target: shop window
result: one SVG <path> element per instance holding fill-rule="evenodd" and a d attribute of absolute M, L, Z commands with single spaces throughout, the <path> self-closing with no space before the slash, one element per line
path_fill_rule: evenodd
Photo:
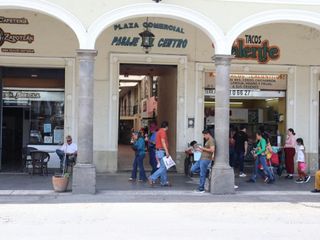
<path fill-rule="evenodd" d="M 31 104 L 30 129 L 29 144 L 59 144 L 63 143 L 64 115 L 64 101 L 32 101 Z"/>

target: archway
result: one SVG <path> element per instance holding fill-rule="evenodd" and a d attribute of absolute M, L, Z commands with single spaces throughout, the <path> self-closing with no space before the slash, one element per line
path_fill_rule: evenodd
<path fill-rule="evenodd" d="M 0 2 L 0 9 L 17 9 L 34 10 L 40 12 L 58 19 L 66 24 L 71 28 L 76 35 L 79 42 L 79 47 L 85 49 L 87 48 L 86 42 L 87 35 L 86 30 L 82 24 L 79 19 L 78 19 L 72 14 L 61 7 L 52 3 L 48 2 L 33 0 L 29 0 L 27 4 L 18 0 L 4 0 Z"/>
<path fill-rule="evenodd" d="M 166 17 L 183 21 L 189 23 L 202 30 L 211 40 L 215 46 L 215 54 L 225 54 L 226 50 L 224 40 L 224 34 L 220 27 L 215 24 L 211 19 L 200 13 L 190 9 L 175 5 L 164 4 L 160 4 L 156 5 L 151 3 L 149 4 L 139 4 L 129 5 L 106 13 L 99 18 L 89 27 L 88 32 L 89 39 L 88 40 L 88 48 L 94 49 L 96 40 L 102 32 L 113 24 L 130 18 L 150 16 L 157 17 Z"/>

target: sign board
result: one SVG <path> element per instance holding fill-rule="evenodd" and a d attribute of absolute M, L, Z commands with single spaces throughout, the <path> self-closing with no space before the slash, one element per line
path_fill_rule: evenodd
<path fill-rule="evenodd" d="M 267 98 L 274 98 L 285 97 L 285 91 L 265 91 L 246 89 L 231 89 L 230 92 L 230 98 L 249 98 L 253 97 L 258 98 L 256 97 Z M 210 97 L 214 98 L 216 93 L 216 90 L 214 89 L 205 89 L 205 97 Z"/>
<path fill-rule="evenodd" d="M 231 73 L 230 76 L 230 89 L 255 90 L 287 90 L 287 74 L 245 74 Z M 205 88 L 215 88 L 216 76 L 215 72 L 205 72 Z"/>
<path fill-rule="evenodd" d="M 23 90 L 14 90 L 4 89 L 3 92 L 3 98 L 4 102 L 21 101 L 64 101 L 64 92 L 62 91 L 51 91 Z"/>

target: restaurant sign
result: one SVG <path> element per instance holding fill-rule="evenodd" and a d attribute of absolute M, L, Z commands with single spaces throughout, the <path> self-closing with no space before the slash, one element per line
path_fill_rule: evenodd
<path fill-rule="evenodd" d="M 232 98 L 243 98 L 245 99 L 253 97 L 256 98 L 260 98 L 258 97 L 265 98 L 276 98 L 285 97 L 285 91 L 266 91 L 247 89 L 230 89 L 230 92 L 229 97 Z M 205 97 L 214 98 L 216 95 L 216 90 L 214 89 L 205 89 Z"/>
<path fill-rule="evenodd" d="M 3 100 L 6 101 L 17 101 L 21 100 L 32 101 L 64 101 L 64 92 L 60 91 L 42 91 L 22 90 L 10 90 L 4 89 L 3 92 Z"/>
<path fill-rule="evenodd" d="M 233 89 L 257 90 L 286 90 L 287 86 L 287 74 L 249 74 L 235 73 L 231 73 L 230 76 L 230 88 Z M 215 72 L 205 72 L 205 88 L 215 88 L 216 76 Z"/>
<path fill-rule="evenodd" d="M 2 16 L 0 16 L 0 24 L 29 24 L 28 19 L 24 18 L 9 18 Z"/>
<path fill-rule="evenodd" d="M 243 60 L 255 60 L 259 63 L 263 64 L 267 63 L 271 60 L 275 60 L 279 59 L 280 55 L 280 49 L 278 46 L 269 44 L 269 40 L 263 39 L 265 40 L 263 40 L 261 35 L 245 35 L 245 38 L 238 38 L 234 43 L 232 47 L 232 53 L 235 57 L 235 58 Z"/>

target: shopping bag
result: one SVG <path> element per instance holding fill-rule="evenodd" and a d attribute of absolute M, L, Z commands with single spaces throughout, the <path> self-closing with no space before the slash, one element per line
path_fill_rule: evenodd
<path fill-rule="evenodd" d="M 171 157 L 171 156 L 168 157 L 164 156 L 163 159 L 164 164 L 166 167 L 166 169 L 172 168 L 171 167 L 176 165 L 176 164 Z"/>
<path fill-rule="evenodd" d="M 194 161 L 199 161 L 201 157 L 202 152 L 198 151 L 194 151 L 193 155 L 194 153 Z"/>

